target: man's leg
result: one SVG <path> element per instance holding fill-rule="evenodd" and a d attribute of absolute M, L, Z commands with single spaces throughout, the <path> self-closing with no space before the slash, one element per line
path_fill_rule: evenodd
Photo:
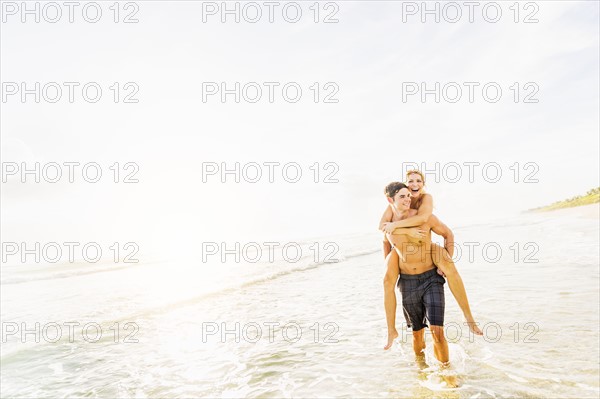
<path fill-rule="evenodd" d="M 434 354 L 438 360 L 442 363 L 442 369 L 446 369 L 449 368 L 449 353 L 447 340 L 445 338 L 444 333 L 443 326 L 435 325 L 431 325 L 430 330 L 432 334 L 434 345 Z M 442 378 L 446 383 L 450 387 L 457 387 L 458 383 L 455 376 L 446 374 L 442 374 Z"/>
<path fill-rule="evenodd" d="M 444 334 L 443 326 L 431 325 L 430 330 L 432 334 L 434 345 L 434 354 L 439 361 L 444 365 L 449 364 L 449 358 L 448 345 L 446 340 Z"/>
<path fill-rule="evenodd" d="M 437 274 L 429 272 L 429 276 L 424 284 L 426 287 L 422 297 L 423 304 L 426 312 L 426 317 L 430 324 L 430 330 L 432 334 L 434 343 L 434 353 L 437 359 L 443 364 L 447 364 L 449 360 L 447 340 L 446 342 L 443 329 L 445 308 L 445 295 L 444 288 L 445 280 Z"/>
<path fill-rule="evenodd" d="M 432 257 L 435 264 L 445 275 L 451 291 L 461 309 L 471 331 L 476 335 L 483 335 L 483 334 L 474 319 L 471 312 L 465 288 L 461 277 L 457 270 L 455 265 L 445 248 L 442 247 L 432 242 Z"/>
<path fill-rule="evenodd" d="M 430 322 L 430 330 L 432 334 L 434 345 L 434 355 L 442 363 L 442 369 L 450 368 L 448 344 L 445 338 L 443 326 L 444 322 L 445 304 L 444 284 L 445 280 L 437 274 L 433 274 L 428 281 L 428 287 L 423 296 L 423 300 L 426 310 L 427 318 Z M 441 377 L 449 387 L 457 387 L 458 385 L 455 377 L 446 373 L 442 370 Z"/>
<path fill-rule="evenodd" d="M 415 354 L 415 360 L 416 364 L 420 369 L 424 369 L 428 367 L 427 363 L 425 361 L 425 350 L 426 346 L 425 337 L 425 328 L 421 328 L 423 329 L 417 331 L 413 331 L 413 347 Z"/>
<path fill-rule="evenodd" d="M 399 257 L 395 250 L 392 250 L 388 255 L 386 259 L 386 271 L 383 282 L 384 290 L 384 304 L 386 315 L 388 334 L 387 342 L 383 349 L 389 349 L 392 345 L 394 339 L 398 337 L 398 333 L 395 326 L 396 308 L 396 301 L 395 288 L 399 273 Z"/>
<path fill-rule="evenodd" d="M 420 329 L 422 330 L 417 331 L 413 331 L 413 347 L 417 360 L 423 359 L 424 361 L 424 352 L 426 347 L 425 338 L 425 328 Z"/>

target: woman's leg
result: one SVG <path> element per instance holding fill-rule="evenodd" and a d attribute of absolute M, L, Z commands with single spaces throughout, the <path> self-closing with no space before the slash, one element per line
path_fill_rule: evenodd
<path fill-rule="evenodd" d="M 463 313 L 470 330 L 477 335 L 483 335 L 483 334 L 474 319 L 471 312 L 465 288 L 461 277 L 457 270 L 453 261 L 446 249 L 437 244 L 432 243 L 431 251 L 434 264 L 444 273 L 451 291 Z"/>
<path fill-rule="evenodd" d="M 395 326 L 396 308 L 396 301 L 395 288 L 399 273 L 399 257 L 396 251 L 392 250 L 388 255 L 386 259 L 386 272 L 383 280 L 384 290 L 384 303 L 388 332 L 387 344 L 383 348 L 387 350 L 391 347 L 395 338 L 399 336 Z"/>

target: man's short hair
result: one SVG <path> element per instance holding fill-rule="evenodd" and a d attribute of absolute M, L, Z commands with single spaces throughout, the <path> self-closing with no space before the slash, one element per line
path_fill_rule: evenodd
<path fill-rule="evenodd" d="M 406 180 L 408 181 L 409 176 L 412 174 L 418 174 L 422 178 L 424 185 L 425 183 L 425 178 L 423 174 L 420 170 L 413 169 L 406 172 Z"/>
<path fill-rule="evenodd" d="M 387 185 L 384 190 L 385 195 L 390 198 L 393 198 L 400 190 L 404 188 L 408 188 L 404 183 L 398 182 L 392 182 Z"/>

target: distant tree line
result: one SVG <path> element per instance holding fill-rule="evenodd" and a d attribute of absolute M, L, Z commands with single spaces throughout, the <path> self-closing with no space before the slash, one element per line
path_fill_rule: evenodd
<path fill-rule="evenodd" d="M 600 202 L 600 187 L 589 190 L 585 195 L 580 195 L 564 200 L 556 202 L 550 205 L 534 209 L 532 210 L 550 210 L 571 207 L 590 204 Z"/>

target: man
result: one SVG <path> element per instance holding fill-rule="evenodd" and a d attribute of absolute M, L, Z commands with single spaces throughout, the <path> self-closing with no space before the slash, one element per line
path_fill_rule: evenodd
<path fill-rule="evenodd" d="M 399 190 L 402 183 L 391 183 L 386 188 L 386 196 L 390 205 L 382 217 L 379 228 L 394 235 L 407 234 L 417 242 L 425 237 L 424 231 L 417 227 L 408 228 L 408 226 L 416 226 L 428 222 L 432 214 L 431 210 L 433 206 L 431 195 L 423 193 L 424 179 L 421 172 L 415 170 L 407 172 L 407 187 L 411 195 L 411 208 L 417 212 L 411 212 L 409 217 L 402 219 L 398 211 L 392 207 L 393 197 Z M 436 233 L 444 237 L 444 247 L 434 244 L 429 245 L 435 266 L 444 266 L 445 273 L 439 272 L 447 278 L 450 289 L 461 309 L 471 331 L 476 335 L 483 335 L 471 312 L 463 282 L 451 258 L 454 252 L 454 237 L 452 231 L 436 218 Z M 391 250 L 391 245 L 386 235 L 384 239 L 384 254 L 387 264 L 386 273 L 384 279 L 384 303 L 388 328 L 388 338 L 384 349 L 388 349 L 392 346 L 394 339 L 398 337 L 398 333 L 395 327 L 396 303 L 395 287 L 399 274 L 398 264 L 399 260 L 397 252 Z"/>
<path fill-rule="evenodd" d="M 431 254 L 431 231 L 441 235 L 448 235 L 449 229 L 432 214 L 427 222 L 419 227 L 424 233 L 423 238 L 413 238 L 406 234 L 388 234 L 387 236 L 392 245 L 394 250 L 388 257 L 395 253 L 399 257 L 400 273 L 399 285 L 402 296 L 402 305 L 407 324 L 412 327 L 413 335 L 413 348 L 418 361 L 424 361 L 425 338 L 424 333 L 428 320 L 434 343 L 434 354 L 441 363 L 443 368 L 447 368 L 449 364 L 448 344 L 445 338 L 443 329 L 445 302 L 443 285 L 446 281 L 438 273 Z M 396 217 L 401 220 L 415 215 L 418 211 L 410 209 L 411 201 L 411 193 L 407 186 L 402 183 L 395 182 L 388 185 L 386 191 Z M 439 262 L 438 266 L 446 275 L 456 272 L 445 262 Z M 442 375 L 448 386 L 453 387 L 457 386 L 454 376 Z"/>

